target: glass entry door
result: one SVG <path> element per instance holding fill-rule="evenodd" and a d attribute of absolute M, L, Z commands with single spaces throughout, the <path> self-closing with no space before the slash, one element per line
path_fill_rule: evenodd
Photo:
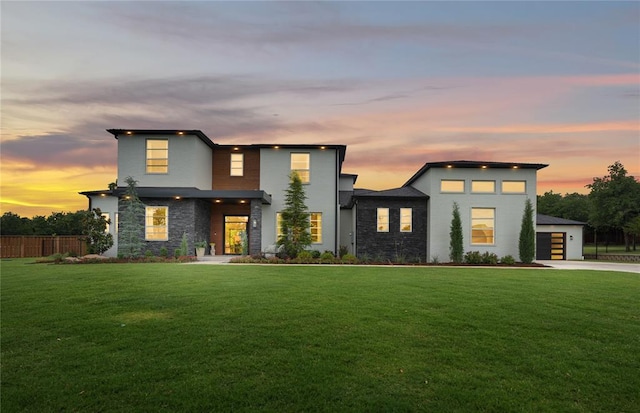
<path fill-rule="evenodd" d="M 224 221 L 224 254 L 237 255 L 246 255 L 248 252 L 248 234 L 247 232 L 248 216 L 225 216 Z"/>

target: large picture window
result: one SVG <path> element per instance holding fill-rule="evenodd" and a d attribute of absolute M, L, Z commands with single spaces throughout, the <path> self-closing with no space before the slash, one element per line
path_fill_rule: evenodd
<path fill-rule="evenodd" d="M 495 242 L 495 209 L 491 208 L 471 208 L 471 222 L 472 226 L 471 231 L 471 244 L 480 245 L 493 245 Z"/>
<path fill-rule="evenodd" d="M 231 154 L 230 161 L 230 176 L 243 176 L 243 170 L 244 158 L 243 154 L 239 154 L 235 153 Z"/>
<path fill-rule="evenodd" d="M 400 232 L 412 232 L 412 208 L 400 208 Z"/>
<path fill-rule="evenodd" d="M 380 232 L 389 232 L 389 209 L 387 208 L 377 208 L 377 231 Z"/>
<path fill-rule="evenodd" d="M 168 139 L 146 139 L 146 173 L 153 173 L 164 174 L 168 173 Z"/>
<path fill-rule="evenodd" d="M 145 209 L 145 239 L 152 241 L 164 241 L 168 240 L 168 207 L 164 206 L 147 206 Z"/>
<path fill-rule="evenodd" d="M 310 153 L 291 153 L 291 171 L 296 172 L 299 176 L 302 183 L 310 183 Z"/>
<path fill-rule="evenodd" d="M 441 192 L 452 193 L 464 193 L 465 189 L 465 180 L 441 180 L 441 189 L 440 187 Z"/>

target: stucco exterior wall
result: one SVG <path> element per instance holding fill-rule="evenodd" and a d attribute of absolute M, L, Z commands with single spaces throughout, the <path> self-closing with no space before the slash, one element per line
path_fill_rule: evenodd
<path fill-rule="evenodd" d="M 436 258 L 443 263 L 449 261 L 450 227 L 454 201 L 459 205 L 464 241 L 464 251 L 475 251 L 495 253 L 499 257 L 511 255 L 518 260 L 518 242 L 525 202 L 527 198 L 533 202 L 535 218 L 536 188 L 536 169 L 468 168 L 432 168 L 427 171 L 411 185 L 430 196 L 428 209 L 427 256 L 430 260 Z M 495 241 L 493 245 L 471 245 L 471 211 L 473 207 L 495 208 Z M 465 180 L 465 193 L 444 193 L 440 191 L 441 179 Z M 501 181 L 522 180 L 526 181 L 525 194 L 503 194 L 501 190 Z M 471 180 L 494 180 L 496 192 L 489 194 L 471 193 Z"/>
<path fill-rule="evenodd" d="M 262 250 L 276 243 L 276 213 L 282 211 L 285 206 L 285 192 L 288 188 L 291 169 L 290 157 L 292 153 L 310 153 L 310 183 L 303 185 L 307 197 L 306 204 L 310 212 L 322 212 L 322 243 L 311 244 L 310 249 L 322 251 L 327 250 L 337 252 L 336 233 L 339 220 L 338 213 L 338 170 L 336 149 L 284 148 L 261 148 L 260 163 L 260 176 L 261 188 L 273 197 L 270 205 L 263 205 L 262 218 Z"/>
<path fill-rule="evenodd" d="M 542 232 L 549 233 L 566 233 L 565 248 L 566 260 L 580 260 L 584 259 L 583 254 L 583 226 L 579 225 L 536 225 L 536 233 Z"/>
<path fill-rule="evenodd" d="M 194 187 L 205 190 L 212 189 L 212 149 L 197 137 L 192 135 L 120 135 L 118 139 L 118 182 L 120 186 L 125 186 L 125 180 L 127 176 L 131 176 L 138 181 L 138 187 Z M 167 174 L 152 174 L 146 173 L 146 139 L 168 139 L 169 166 Z"/>

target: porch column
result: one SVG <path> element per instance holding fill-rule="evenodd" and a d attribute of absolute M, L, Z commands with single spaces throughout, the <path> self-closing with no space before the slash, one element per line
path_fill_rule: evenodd
<path fill-rule="evenodd" d="M 261 241 L 262 213 L 262 205 L 261 200 L 257 199 L 251 199 L 251 207 L 249 220 L 248 224 L 249 228 L 249 255 L 257 255 L 261 253 Z"/>

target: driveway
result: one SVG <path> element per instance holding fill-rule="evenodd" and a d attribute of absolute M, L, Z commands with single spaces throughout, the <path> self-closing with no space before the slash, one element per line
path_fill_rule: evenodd
<path fill-rule="evenodd" d="M 562 269 L 574 269 L 589 270 L 612 271 L 640 273 L 640 264 L 636 263 L 616 263 L 604 262 L 582 261 L 569 261 L 547 260 L 538 260 L 535 262 L 555 268 Z"/>

